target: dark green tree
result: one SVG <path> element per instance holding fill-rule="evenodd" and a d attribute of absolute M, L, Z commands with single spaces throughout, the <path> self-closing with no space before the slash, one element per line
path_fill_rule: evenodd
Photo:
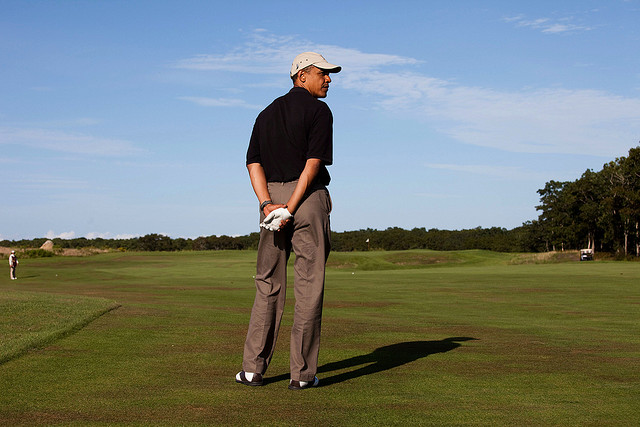
<path fill-rule="evenodd" d="M 158 234 L 148 234 L 138 239 L 139 246 L 140 250 L 145 251 L 171 251 L 175 250 L 171 238 L 167 236 Z"/>

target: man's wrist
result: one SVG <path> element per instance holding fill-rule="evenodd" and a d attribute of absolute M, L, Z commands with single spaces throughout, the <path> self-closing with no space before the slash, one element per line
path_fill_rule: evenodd
<path fill-rule="evenodd" d="M 260 204 L 260 211 L 263 211 L 266 206 L 274 203 L 270 200 L 266 200 Z"/>

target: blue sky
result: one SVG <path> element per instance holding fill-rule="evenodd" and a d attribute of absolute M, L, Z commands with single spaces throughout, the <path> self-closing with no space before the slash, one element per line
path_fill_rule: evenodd
<path fill-rule="evenodd" d="M 292 86 L 287 71 L 295 54 L 315 50 L 344 69 L 334 77 L 326 100 L 334 114 L 334 163 L 331 167 L 332 229 L 339 231 L 386 227 L 456 229 L 499 226 L 510 229 L 537 217 L 538 191 L 549 180 L 576 180 L 587 168 L 596 170 L 640 143 L 640 0 L 572 1 L 356 1 L 295 3 L 290 1 L 0 1 L 0 177 L 2 188 L 0 239 L 47 237 L 127 238 L 156 232 L 173 237 L 246 234 L 258 230 L 257 205 L 245 167 L 245 154 L 253 122 L 259 111 Z"/>

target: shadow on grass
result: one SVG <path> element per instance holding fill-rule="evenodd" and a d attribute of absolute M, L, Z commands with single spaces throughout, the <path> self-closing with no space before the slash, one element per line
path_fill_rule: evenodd
<path fill-rule="evenodd" d="M 320 386 L 328 386 L 363 376 L 373 374 L 391 369 L 417 360 L 433 354 L 448 352 L 461 346 L 460 342 L 476 340 L 470 337 L 451 337 L 437 341 L 415 341 L 398 343 L 381 347 L 368 354 L 354 357 L 340 361 L 327 363 L 318 368 L 318 373 L 327 373 L 354 368 L 345 372 L 330 376 L 321 378 Z M 265 379 L 265 384 L 289 379 L 289 374 Z"/>

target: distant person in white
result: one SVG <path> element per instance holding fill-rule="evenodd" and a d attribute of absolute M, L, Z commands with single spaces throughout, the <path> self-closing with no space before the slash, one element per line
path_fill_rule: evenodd
<path fill-rule="evenodd" d="M 10 273 L 11 280 L 15 280 L 17 279 L 16 274 L 16 270 L 17 266 L 19 263 L 14 251 L 11 251 L 11 253 L 9 257 Z"/>

